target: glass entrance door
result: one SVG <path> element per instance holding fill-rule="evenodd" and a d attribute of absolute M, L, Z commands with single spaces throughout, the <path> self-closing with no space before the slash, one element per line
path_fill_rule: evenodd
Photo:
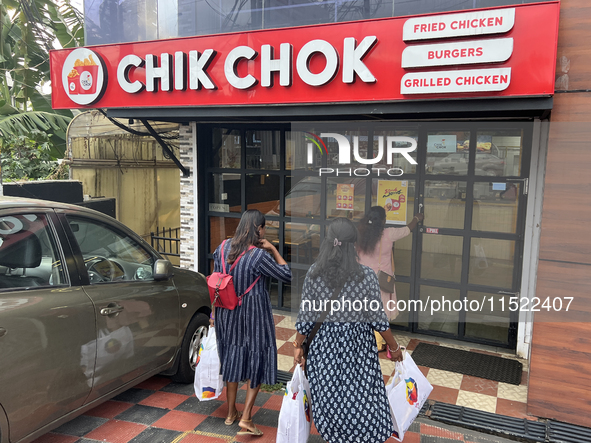
<path fill-rule="evenodd" d="M 415 236 L 415 271 L 412 280 L 411 299 L 420 301 L 410 316 L 410 329 L 417 332 L 454 337 L 471 341 L 494 343 L 502 346 L 515 347 L 518 313 L 510 309 L 512 297 L 517 297 L 521 279 L 523 237 L 531 145 L 531 126 L 524 124 L 466 124 L 450 123 L 443 125 L 430 125 L 421 127 L 419 136 L 418 207 L 425 213 L 425 220 Z"/>
<path fill-rule="evenodd" d="M 503 122 L 358 122 L 312 122 L 280 126 L 253 124 L 202 127 L 198 144 L 209 148 L 201 152 L 206 223 L 205 272 L 211 272 L 213 251 L 225 239 L 233 235 L 242 212 L 252 208 L 262 210 L 267 220 L 267 238 L 275 244 L 290 264 L 294 277 L 290 285 L 271 281 L 270 293 L 273 307 L 297 310 L 303 281 L 309 268 L 316 259 L 328 225 L 336 217 L 346 217 L 357 223 L 374 204 L 390 205 L 378 198 L 380 190 L 405 187 L 406 209 L 390 227 L 401 227 L 410 222 L 417 211 L 425 212 L 425 221 L 409 235 L 395 242 L 396 293 L 400 312 L 393 327 L 410 331 L 515 348 L 518 313 L 510 309 L 520 287 L 527 192 L 533 125 L 529 123 Z M 310 162 L 308 146 L 313 134 L 337 133 L 348 139 L 361 159 L 381 158 L 370 167 L 353 156 L 351 165 L 340 165 L 338 144 L 334 138 L 325 137 L 323 150 L 315 151 Z M 393 137 L 407 137 L 417 141 L 417 150 L 410 153 L 412 163 L 400 155 L 380 156 L 380 141 L 384 144 Z M 339 175 L 319 175 L 320 168 L 340 170 Z M 347 208 L 339 201 L 345 187 L 349 189 Z M 396 168 L 401 175 L 390 176 L 383 171 Z"/>

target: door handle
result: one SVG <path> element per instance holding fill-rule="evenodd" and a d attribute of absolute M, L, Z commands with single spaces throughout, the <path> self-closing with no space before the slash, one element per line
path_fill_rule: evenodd
<path fill-rule="evenodd" d="M 114 303 L 107 305 L 107 307 L 103 308 L 100 310 L 100 314 L 104 316 L 116 315 L 123 311 L 124 307 Z"/>
<path fill-rule="evenodd" d="M 5 328 L 1 327 L 0 328 L 0 337 L 4 337 L 2 336 L 6 335 L 7 331 Z"/>

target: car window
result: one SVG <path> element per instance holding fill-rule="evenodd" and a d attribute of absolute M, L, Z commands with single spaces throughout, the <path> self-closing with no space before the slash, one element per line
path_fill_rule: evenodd
<path fill-rule="evenodd" d="M 67 284 L 67 280 L 64 271 L 61 256 L 52 230 L 44 214 L 15 214 L 13 215 L 0 217 L 0 290 L 9 290 L 53 286 Z"/>
<path fill-rule="evenodd" d="M 154 257 L 133 238 L 97 221 L 75 216 L 68 216 L 68 221 L 82 253 L 91 284 L 95 284 L 107 282 L 138 280 L 153 280 L 153 271 Z"/>

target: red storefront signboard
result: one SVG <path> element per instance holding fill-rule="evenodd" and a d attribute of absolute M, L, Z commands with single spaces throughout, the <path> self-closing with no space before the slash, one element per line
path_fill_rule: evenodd
<path fill-rule="evenodd" d="M 483 97 L 547 96 L 553 94 L 559 12 L 559 1 L 502 8 L 474 10 L 468 12 L 382 19 L 133 43 L 51 51 L 52 106 L 57 109 L 98 107 L 115 108 L 326 103 L 377 102 L 400 100 Z"/>

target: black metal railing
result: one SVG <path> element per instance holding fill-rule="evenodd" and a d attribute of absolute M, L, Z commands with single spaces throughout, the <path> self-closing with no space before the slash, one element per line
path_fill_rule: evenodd
<path fill-rule="evenodd" d="M 179 249 L 180 239 L 180 228 L 161 228 L 157 227 L 156 233 L 152 232 L 150 233 L 151 243 L 152 247 L 157 250 L 160 254 L 168 256 L 180 257 Z"/>

